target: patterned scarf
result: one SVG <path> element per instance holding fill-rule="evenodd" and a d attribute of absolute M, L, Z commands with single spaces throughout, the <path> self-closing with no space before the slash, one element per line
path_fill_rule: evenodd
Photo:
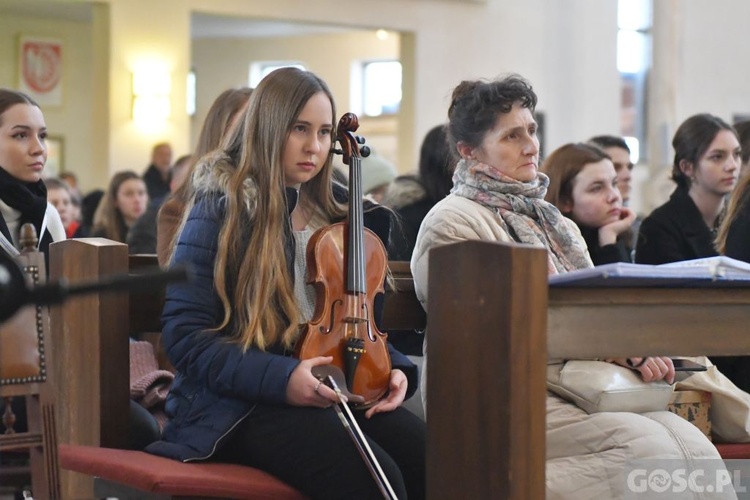
<path fill-rule="evenodd" d="M 548 271 L 550 275 L 593 266 L 587 253 L 579 238 L 566 227 L 563 216 L 556 207 L 544 200 L 550 179 L 543 173 L 537 173 L 537 177 L 529 182 L 521 182 L 508 177 L 491 166 L 472 160 L 461 159 L 458 163 L 453 176 L 454 187 L 451 192 L 476 202 L 496 212 L 500 217 L 501 226 L 516 241 L 548 249 Z"/>

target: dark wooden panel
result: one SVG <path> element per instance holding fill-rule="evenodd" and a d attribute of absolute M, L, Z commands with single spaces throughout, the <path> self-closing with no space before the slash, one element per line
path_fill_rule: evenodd
<path fill-rule="evenodd" d="M 60 442 L 95 446 L 124 447 L 127 443 L 129 392 L 129 370 L 128 324 L 128 298 L 126 294 L 103 293 L 72 297 L 62 305 L 52 309 L 53 348 L 59 358 L 56 368 L 59 408 L 59 422 L 58 433 Z M 99 238 L 61 241 L 50 246 L 50 279 L 57 280 L 64 277 L 70 284 L 97 281 L 99 277 L 127 273 L 127 245 Z M 63 498 L 93 498 L 92 478 L 62 470 Z"/>
<path fill-rule="evenodd" d="M 468 241 L 433 249 L 430 254 L 428 315 L 430 319 L 428 348 L 427 491 L 430 500 L 460 498 L 539 499 L 545 496 L 545 422 L 546 314 L 537 313 L 546 310 L 547 292 L 546 251 L 475 241 Z"/>

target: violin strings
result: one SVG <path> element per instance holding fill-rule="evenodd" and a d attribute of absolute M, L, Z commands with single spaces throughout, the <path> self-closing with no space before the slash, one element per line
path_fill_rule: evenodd
<path fill-rule="evenodd" d="M 353 156 L 350 159 L 350 174 L 352 181 L 352 193 L 350 193 L 350 250 L 349 261 L 353 266 L 349 268 L 354 270 L 351 282 L 352 287 L 350 291 L 354 292 L 365 293 L 363 238 L 363 220 L 361 174 L 361 161 L 359 157 Z"/>

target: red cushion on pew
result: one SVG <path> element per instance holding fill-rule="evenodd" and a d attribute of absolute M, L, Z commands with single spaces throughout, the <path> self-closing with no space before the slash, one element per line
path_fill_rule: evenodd
<path fill-rule="evenodd" d="M 724 459 L 750 459 L 750 443 L 721 443 L 715 445 L 720 455 Z"/>
<path fill-rule="evenodd" d="M 59 458 L 61 468 L 97 477 L 145 491 L 173 495 L 196 496 L 206 496 L 249 499 L 273 498 L 278 499 L 302 500 L 307 497 L 270 474 L 254 468 L 233 464 L 204 462 L 186 463 L 149 454 L 144 452 L 66 444 L 59 444 Z"/>

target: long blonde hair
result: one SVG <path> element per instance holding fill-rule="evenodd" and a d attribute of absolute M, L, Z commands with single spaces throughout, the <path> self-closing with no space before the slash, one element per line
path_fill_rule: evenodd
<path fill-rule="evenodd" d="M 214 269 L 214 283 L 224 308 L 224 318 L 217 330 L 232 325 L 234 339 L 245 349 L 252 347 L 264 349 L 280 340 L 285 347 L 291 346 L 297 334 L 300 315 L 294 294 L 293 280 L 286 259 L 285 240 L 291 238 L 282 161 L 283 152 L 292 127 L 308 100 L 317 93 L 324 92 L 331 102 L 332 110 L 331 124 L 335 124 L 335 107 L 333 97 L 325 82 L 312 73 L 294 68 L 282 68 L 269 74 L 254 91 L 239 127 L 223 141 L 222 147 L 235 167 L 226 195 L 226 216 L 220 233 L 217 257 Z M 332 166 L 330 152 L 320 174 L 300 187 L 300 199 L 329 221 L 345 217 L 345 209 L 334 200 L 332 189 Z M 246 187 L 248 179 L 254 184 L 257 196 L 250 209 L 246 202 Z"/>

